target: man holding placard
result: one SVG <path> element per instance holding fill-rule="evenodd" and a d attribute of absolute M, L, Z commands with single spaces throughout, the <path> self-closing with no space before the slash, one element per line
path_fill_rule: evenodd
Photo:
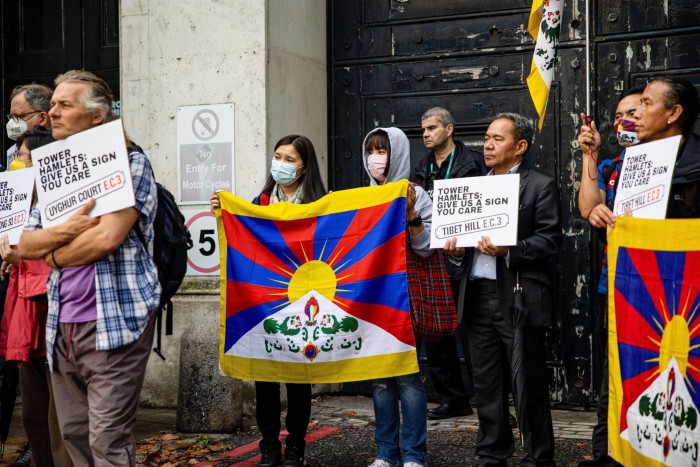
<path fill-rule="evenodd" d="M 434 181 L 485 175 L 485 171 L 483 156 L 477 151 L 470 149 L 462 142 L 454 140 L 454 119 L 448 110 L 441 107 L 434 107 L 424 113 L 421 120 L 424 145 L 429 151 L 414 170 L 412 181 L 420 185 L 433 199 Z M 466 330 L 461 327 L 456 334 L 436 342 L 426 342 L 425 346 L 431 380 L 436 391 L 441 398 L 441 403 L 438 407 L 428 410 L 428 419 L 442 419 L 472 414 L 469 398 L 473 393 L 473 381 Z M 466 381 L 463 380 L 457 348 L 457 337 L 461 338 L 462 349 L 466 360 Z M 458 303 L 460 281 L 451 276 L 451 282 L 455 303 Z"/>
<path fill-rule="evenodd" d="M 46 334 L 47 352 L 61 431 L 71 458 L 76 465 L 133 465 L 135 461 L 135 443 L 132 434 L 142 384 L 153 338 L 155 316 L 161 289 L 152 255 L 154 233 L 153 226 L 157 205 L 157 189 L 149 162 L 139 150 L 131 149 L 128 155 L 129 172 L 119 180 L 122 196 L 131 195 L 136 200 L 132 206 L 104 213 L 98 219 L 88 215 L 95 206 L 95 199 L 84 197 L 68 218 L 60 224 L 42 229 L 42 211 L 34 209 L 18 247 L 22 258 L 42 258 L 53 268 L 47 284 L 49 311 Z M 115 118 L 111 110 L 113 96 L 105 81 L 88 72 L 73 70 L 58 76 L 50 113 L 53 135 L 59 142 L 43 147 L 51 151 L 87 136 Z M 91 167 L 111 162 L 111 154 L 91 154 L 88 149 L 80 152 L 62 149 L 50 154 L 51 164 L 45 172 L 60 175 L 54 179 L 74 183 L 67 175 L 79 173 L 83 161 Z M 116 177 L 101 179 L 101 191 L 116 186 Z M 141 242 L 137 229 L 146 241 Z M 103 193 L 92 190 L 96 197 Z"/>
<path fill-rule="evenodd" d="M 456 237 L 446 241 L 445 249 L 454 256 L 463 258 L 464 272 L 468 277 L 464 315 L 467 326 L 472 358 L 479 424 L 477 451 L 479 466 L 505 466 L 514 451 L 514 437 L 508 421 L 508 396 L 509 382 L 505 375 L 512 369 L 502 367 L 508 361 L 512 368 L 516 359 L 520 359 L 525 368 L 525 392 L 519 395 L 524 398 L 525 415 L 518 420 L 526 453 L 523 465 L 554 465 L 554 442 L 545 357 L 545 330 L 552 324 L 554 308 L 550 288 L 548 260 L 558 252 L 562 235 L 559 195 L 556 182 L 551 178 L 521 165 L 533 139 L 533 124 L 519 114 L 506 113 L 498 115 L 488 128 L 484 141 L 484 159 L 490 175 L 518 174 L 520 178 L 517 241 L 513 246 L 495 245 L 487 235 L 480 238 L 475 249 L 456 248 Z M 513 319 L 514 289 L 517 282 L 522 288 L 522 298 L 528 314 L 522 331 L 524 346 L 522 354 L 516 355 L 513 351 L 515 328 Z"/>

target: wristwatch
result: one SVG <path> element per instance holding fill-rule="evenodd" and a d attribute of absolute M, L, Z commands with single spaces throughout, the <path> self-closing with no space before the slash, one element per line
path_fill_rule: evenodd
<path fill-rule="evenodd" d="M 419 227 L 423 222 L 423 221 L 420 215 L 417 215 L 416 217 L 410 220 L 408 220 L 407 224 L 412 227 Z"/>

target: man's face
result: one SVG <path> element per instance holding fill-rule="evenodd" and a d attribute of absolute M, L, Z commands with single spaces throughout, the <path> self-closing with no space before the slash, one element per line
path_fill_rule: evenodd
<path fill-rule="evenodd" d="M 615 112 L 613 128 L 615 128 L 618 122 L 623 119 L 632 121 L 636 121 L 637 117 L 636 113 L 641 104 L 641 94 L 634 94 L 624 97 L 618 104 Z"/>
<path fill-rule="evenodd" d="M 494 169 L 494 174 L 504 174 L 514 166 L 521 161 L 528 144 L 525 140 L 516 141 L 513 134 L 514 124 L 510 119 L 505 118 L 501 118 L 493 121 L 487 130 L 484 140 L 484 160 L 487 167 Z"/>
<path fill-rule="evenodd" d="M 643 142 L 653 141 L 670 135 L 668 133 L 670 126 L 668 122 L 674 109 L 666 109 L 666 100 L 664 94 L 667 84 L 659 82 L 653 82 L 645 88 L 640 107 L 637 112 L 637 129 L 639 140 Z"/>
<path fill-rule="evenodd" d="M 423 139 L 425 147 L 432 150 L 443 147 L 452 139 L 453 127 L 452 125 L 444 125 L 438 121 L 436 117 L 432 116 L 422 120 Z"/>
<path fill-rule="evenodd" d="M 14 97 L 11 102 L 10 110 L 10 114 L 18 117 L 27 123 L 27 130 L 30 130 L 41 122 L 40 116 L 41 112 L 33 109 L 25 99 L 25 92 L 22 92 Z"/>
<path fill-rule="evenodd" d="M 89 90 L 89 85 L 85 83 L 72 82 L 66 81 L 57 86 L 52 97 L 50 114 L 53 136 L 57 140 L 63 139 L 98 125 L 103 122 L 103 117 L 99 115 L 96 116 L 88 112 L 80 100 L 80 96 Z"/>

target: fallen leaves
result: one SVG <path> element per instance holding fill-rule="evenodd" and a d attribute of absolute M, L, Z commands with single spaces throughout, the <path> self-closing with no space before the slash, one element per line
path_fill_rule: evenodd
<path fill-rule="evenodd" d="M 183 467 L 209 461 L 215 461 L 219 458 L 218 453 L 233 449 L 232 445 L 220 442 L 209 435 L 199 435 L 186 438 L 170 433 L 166 433 L 161 436 L 139 443 L 136 454 L 137 466 L 146 467 L 156 466 L 165 467 Z"/>

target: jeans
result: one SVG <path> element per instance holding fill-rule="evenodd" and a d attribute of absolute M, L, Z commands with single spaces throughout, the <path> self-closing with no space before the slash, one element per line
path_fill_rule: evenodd
<path fill-rule="evenodd" d="M 427 452 L 426 440 L 427 434 L 427 400 L 425 390 L 418 373 L 414 374 L 375 380 L 373 384 L 373 398 L 376 424 L 375 441 L 378 447 L 377 458 L 385 460 L 397 466 L 401 464 L 401 449 L 404 453 L 404 462 L 414 461 L 424 466 Z M 399 400 L 401 404 L 401 412 L 403 420 L 399 445 Z"/>

